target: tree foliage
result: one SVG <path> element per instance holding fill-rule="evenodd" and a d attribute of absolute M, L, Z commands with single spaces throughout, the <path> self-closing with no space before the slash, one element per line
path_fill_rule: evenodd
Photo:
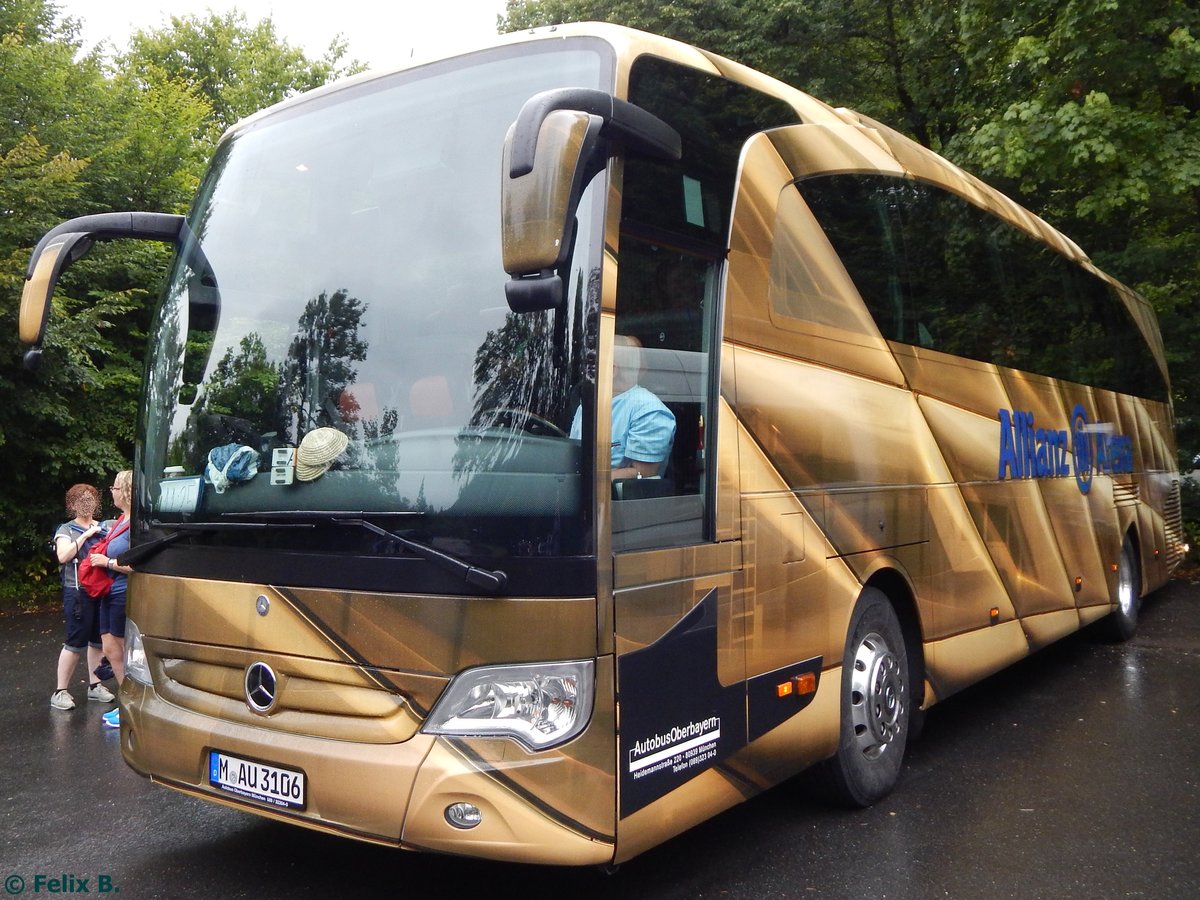
<path fill-rule="evenodd" d="M 356 61 L 343 61 L 347 52 L 347 42 L 339 35 L 331 41 L 322 59 L 314 61 L 279 37 L 270 18 L 251 25 L 243 13 L 232 11 L 220 16 L 210 11 L 206 18 L 194 16 L 171 17 L 169 29 L 136 32 L 131 38 L 129 49 L 118 60 L 123 69 L 136 78 L 151 82 L 165 78 L 188 85 L 207 101 L 212 112 L 206 123 L 220 132 L 242 118 L 291 95 L 320 86 L 337 77 L 361 71 L 365 67 Z"/>
<path fill-rule="evenodd" d="M 131 461 L 147 326 L 170 253 L 161 245 L 127 242 L 101 245 L 67 272 L 55 294 L 42 365 L 35 373 L 21 369 L 15 318 L 30 252 L 42 234 L 61 220 L 90 213 L 132 209 L 184 212 L 193 195 L 216 136 L 234 119 L 356 67 L 338 68 L 346 47 L 336 39 L 323 60 L 312 62 L 277 38 L 269 20 L 250 26 L 242 16 L 175 19 L 169 28 L 138 34 L 129 52 L 112 63 L 81 49 L 77 23 L 63 19 L 52 0 L 6 0 L 0 4 L 0 348 L 8 364 L 0 368 L 0 449 L 8 470 L 0 493 L 0 555 L 5 561 L 0 580 L 0 607 L 54 585 L 54 569 L 44 545 L 55 524 L 63 519 L 62 498 L 68 485 L 81 481 L 99 484 Z"/>
<path fill-rule="evenodd" d="M 897 127 L 929 146 L 940 147 L 954 131 L 962 65 L 955 4 L 915 0 L 711 0 L 675 0 L 665 3 L 648 0 L 509 0 L 500 28 L 510 31 L 570 21 L 603 21 L 631 26 L 688 42 L 746 64 L 837 105 L 850 105 Z"/>

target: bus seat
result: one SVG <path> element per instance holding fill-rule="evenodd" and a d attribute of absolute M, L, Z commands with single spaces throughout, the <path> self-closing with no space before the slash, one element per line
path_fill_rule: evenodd
<path fill-rule="evenodd" d="M 339 415 L 344 422 L 367 422 L 379 420 L 382 412 L 378 400 L 375 385 L 369 382 L 353 384 L 339 394 L 337 403 Z"/>
<path fill-rule="evenodd" d="M 444 375 L 429 375 L 417 379 L 410 388 L 409 401 L 410 411 L 414 417 L 432 419 L 452 416 L 454 412 L 454 405 L 448 381 Z"/>

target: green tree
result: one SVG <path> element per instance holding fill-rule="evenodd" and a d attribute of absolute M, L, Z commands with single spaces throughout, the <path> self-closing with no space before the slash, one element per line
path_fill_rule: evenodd
<path fill-rule="evenodd" d="M 220 16 L 210 11 L 207 17 L 172 15 L 169 28 L 136 32 L 131 38 L 128 51 L 118 59 L 124 69 L 134 75 L 151 82 L 164 78 L 188 84 L 208 101 L 213 113 L 209 122 L 219 133 L 242 118 L 294 94 L 318 87 L 337 77 L 362 71 L 366 66 L 355 60 L 346 61 L 347 43 L 340 35 L 332 39 L 323 57 L 314 61 L 279 37 L 269 17 L 251 26 L 242 12 L 232 11 Z"/>
<path fill-rule="evenodd" d="M 957 36 L 957 4 L 910 0 L 679 0 L 663 3 L 654 0 L 509 0 L 500 28 L 505 32 L 571 21 L 603 21 L 635 27 L 691 43 L 757 69 L 836 105 L 847 105 L 888 122 L 929 146 L 940 147 L 955 130 L 962 61 Z"/>
<path fill-rule="evenodd" d="M 17 369 L 21 356 L 16 341 L 16 312 L 29 251 L 40 233 L 77 205 L 85 194 L 86 153 L 68 147 L 69 125 L 99 103 L 104 81 L 96 58 L 73 59 L 78 49 L 73 23 L 56 25 L 54 7 L 33 0 L 0 7 L 0 167 L 0 343 L 10 364 L 0 371 L 0 443 L 8 471 L 0 497 L 0 515 L 7 524 L 0 536 L 0 550 L 6 561 L 0 593 L 10 593 L 45 580 L 51 571 L 40 548 L 50 519 L 63 517 L 61 498 L 65 481 L 96 473 L 104 463 L 120 461 L 111 444 L 82 427 L 98 376 L 90 355 L 102 340 L 99 329 L 103 309 L 67 318 L 46 344 L 46 354 L 59 363 L 53 372 L 29 373 Z M 56 303 L 56 314 L 66 312 L 66 295 Z"/>
<path fill-rule="evenodd" d="M 166 55 L 156 66 L 147 45 L 140 56 L 110 66 L 97 53 L 81 54 L 77 23 L 63 19 L 52 0 L 6 0 L 0 4 L 0 349 L 10 364 L 0 368 L 0 449 L 8 469 L 0 494 L 0 556 L 6 560 L 0 579 L 0 605 L 29 597 L 41 585 L 52 589 L 54 569 L 43 545 L 54 524 L 63 519 L 63 489 L 77 481 L 100 483 L 131 461 L 147 324 L 171 252 L 161 245 L 132 242 L 103 243 L 67 272 L 55 294 L 42 365 L 36 372 L 22 370 L 15 322 L 25 270 L 34 244 L 46 230 L 64 219 L 91 213 L 131 209 L 185 212 L 224 119 L 215 118 L 211 99 L 232 95 L 222 108 L 234 118 L 335 75 L 335 69 L 311 63 L 279 41 L 274 47 L 269 21 L 253 28 L 239 20 L 219 36 L 222 58 L 233 74 L 223 82 L 189 83 L 186 70 L 169 67 L 190 58 L 179 49 L 195 36 L 185 21 L 174 43 L 171 29 L 142 36 Z"/>

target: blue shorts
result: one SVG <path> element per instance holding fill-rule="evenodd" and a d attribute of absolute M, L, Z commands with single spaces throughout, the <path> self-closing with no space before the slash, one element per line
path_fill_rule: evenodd
<path fill-rule="evenodd" d="M 124 639 L 125 635 L 126 611 L 126 593 L 115 595 L 111 593 L 99 601 L 99 615 L 98 630 L 100 634 L 109 634 L 115 637 Z"/>
<path fill-rule="evenodd" d="M 99 624 L 99 603 L 77 588 L 64 586 L 63 591 L 63 609 L 66 638 L 63 648 L 76 653 L 84 653 L 89 646 L 97 649 L 101 648 Z"/>

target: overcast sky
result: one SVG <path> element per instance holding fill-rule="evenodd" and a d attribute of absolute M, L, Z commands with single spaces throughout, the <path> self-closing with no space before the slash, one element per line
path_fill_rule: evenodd
<path fill-rule="evenodd" d="M 163 27 L 173 15 L 206 16 L 209 10 L 221 14 L 235 9 L 244 13 L 251 25 L 269 16 L 274 22 L 277 34 L 312 58 L 319 58 L 339 32 L 349 41 L 347 58 L 356 58 L 374 67 L 384 68 L 409 58 L 471 44 L 496 35 L 495 17 L 504 10 L 504 0 L 336 0 L 318 4 L 303 0 L 53 0 L 64 14 L 83 21 L 82 38 L 87 49 L 106 40 L 118 50 L 125 49 L 128 36 L 136 30 Z"/>

